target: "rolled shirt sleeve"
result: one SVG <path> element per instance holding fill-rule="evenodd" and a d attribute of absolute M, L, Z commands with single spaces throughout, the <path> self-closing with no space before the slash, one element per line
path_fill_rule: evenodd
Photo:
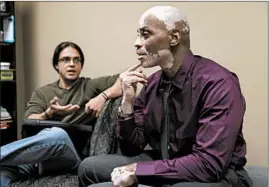
<path fill-rule="evenodd" d="M 38 89 L 34 91 L 33 92 L 30 99 L 27 104 L 25 113 L 24 118 L 28 118 L 31 114 L 39 114 L 43 112 L 47 109 L 47 106 L 46 101 L 41 92 L 40 89 Z"/>

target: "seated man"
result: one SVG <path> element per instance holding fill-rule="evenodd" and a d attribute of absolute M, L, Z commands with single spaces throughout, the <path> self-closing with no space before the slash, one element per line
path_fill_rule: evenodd
<path fill-rule="evenodd" d="M 121 89 L 120 82 L 117 75 L 104 77 L 94 79 L 79 77 L 84 64 L 84 56 L 80 47 L 74 43 L 70 42 L 63 42 L 56 47 L 53 57 L 53 66 L 59 75 L 59 80 L 35 90 L 27 106 L 25 114 L 25 118 L 32 119 L 51 120 L 55 120 L 72 124 L 78 124 L 93 125 L 100 113 L 107 99 L 121 96 Z M 13 181 L 22 180 L 26 179 L 30 176 L 40 176 L 45 171 L 55 171 L 59 170 L 66 171 L 76 170 L 81 160 L 80 155 L 76 150 L 68 134 L 63 129 L 56 127 L 44 129 L 34 136 L 30 137 L 10 143 L 1 147 L 1 186 L 10 186 Z"/>
<path fill-rule="evenodd" d="M 124 187 L 142 184 L 153 186 L 170 185 L 180 187 L 250 187 L 252 182 L 244 168 L 246 161 L 246 143 L 242 134 L 243 119 L 246 108 L 245 101 L 240 89 L 239 81 L 236 75 L 210 59 L 195 55 L 190 51 L 189 25 L 185 16 L 181 11 L 173 7 L 165 6 L 158 6 L 149 9 L 141 17 L 139 21 L 138 37 L 135 43 L 136 51 L 142 67 L 146 68 L 160 66 L 161 70 L 146 78 L 142 73 L 134 71 L 124 73 L 120 75 L 123 93 L 123 100 L 118 112 L 117 133 L 123 155 L 104 155 L 86 158 L 79 166 L 78 174 L 81 186 L 109 186 Z M 135 98 L 137 83 L 145 84 L 139 96 Z M 147 144 L 153 149 L 144 149 Z M 109 181 L 113 183 L 100 183 Z"/>

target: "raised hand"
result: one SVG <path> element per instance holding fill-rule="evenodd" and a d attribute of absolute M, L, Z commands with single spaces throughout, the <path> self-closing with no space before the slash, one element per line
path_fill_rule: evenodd
<path fill-rule="evenodd" d="M 120 74 L 121 86 L 122 84 L 123 98 L 125 100 L 132 101 L 136 94 L 137 86 L 138 83 L 145 85 L 147 84 L 147 77 L 141 72 L 143 71 L 136 71 L 141 65 L 141 63 L 139 63 L 129 68 L 124 72 Z"/>

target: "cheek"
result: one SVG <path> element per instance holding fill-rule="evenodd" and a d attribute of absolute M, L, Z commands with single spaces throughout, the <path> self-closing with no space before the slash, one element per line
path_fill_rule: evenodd
<path fill-rule="evenodd" d="M 58 65 L 58 68 L 59 72 L 63 72 L 64 70 L 64 66 L 60 65 Z"/>
<path fill-rule="evenodd" d="M 167 41 L 152 41 L 154 42 L 145 43 L 145 46 L 144 44 L 146 51 L 150 54 L 158 54 L 159 51 L 164 50 L 168 50 L 170 47 Z"/>
<path fill-rule="evenodd" d="M 162 49 L 163 50 L 159 50 L 156 54 L 152 54 L 148 55 L 148 57 L 144 64 L 145 67 L 151 67 L 155 66 L 160 65 L 164 62 L 167 62 L 172 63 L 174 60 L 172 53 L 171 54 L 170 50 Z"/>
<path fill-rule="evenodd" d="M 77 64 L 79 65 L 76 65 L 76 70 L 79 71 L 83 68 L 82 67 L 81 64 Z"/>

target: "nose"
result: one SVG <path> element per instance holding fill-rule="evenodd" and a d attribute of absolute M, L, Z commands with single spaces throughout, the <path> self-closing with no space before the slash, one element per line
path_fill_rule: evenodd
<path fill-rule="evenodd" d="M 138 49 L 138 48 L 142 47 L 142 42 L 139 36 L 138 36 L 136 40 L 135 39 L 134 47 Z"/>
<path fill-rule="evenodd" d="M 71 59 L 69 63 L 69 66 L 75 66 L 74 59 Z"/>

